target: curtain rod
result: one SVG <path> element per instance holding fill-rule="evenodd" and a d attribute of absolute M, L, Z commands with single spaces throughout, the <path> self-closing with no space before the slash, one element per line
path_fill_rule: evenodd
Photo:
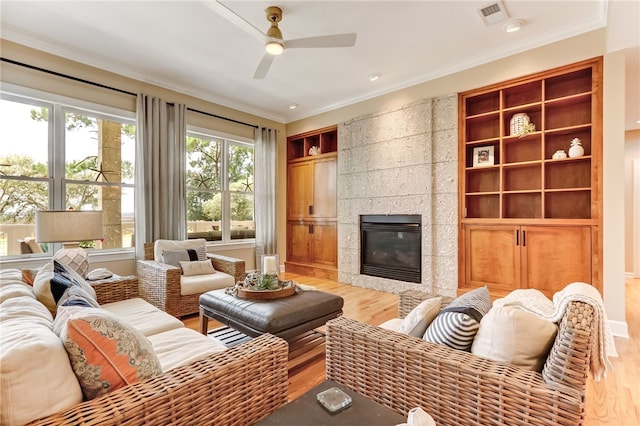
<path fill-rule="evenodd" d="M 136 93 L 131 92 L 110 86 L 84 79 L 61 73 L 43 68 L 28 64 L 2 57 L 0 57 L 0 61 L 27 68 L 56 76 L 91 85 L 136 97 Z M 219 119 L 250 127 L 257 129 L 259 126 L 252 124 L 229 118 L 199 110 L 187 107 L 187 110 Z"/>

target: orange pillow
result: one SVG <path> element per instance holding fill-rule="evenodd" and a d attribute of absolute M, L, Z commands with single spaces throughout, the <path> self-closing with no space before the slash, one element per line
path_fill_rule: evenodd
<path fill-rule="evenodd" d="M 70 359 L 73 370 L 77 377 L 86 400 L 92 399 L 132 383 L 149 378 L 161 373 L 160 363 L 148 339 L 143 335 L 105 310 L 93 308 L 81 308 L 71 313 L 65 326 L 60 327 L 61 337 Z"/>

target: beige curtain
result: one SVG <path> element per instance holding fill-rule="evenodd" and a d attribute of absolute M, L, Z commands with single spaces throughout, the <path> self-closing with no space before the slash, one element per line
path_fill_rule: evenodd
<path fill-rule="evenodd" d="M 138 258 L 144 258 L 144 243 L 162 239 L 186 239 L 186 106 L 181 104 L 171 104 L 162 99 L 140 94 L 137 98 L 137 129 L 135 179 L 135 234 L 136 254 Z"/>
<path fill-rule="evenodd" d="M 254 191 L 255 201 L 256 243 L 256 268 L 260 268 L 260 259 L 263 254 L 277 254 L 277 213 L 276 209 L 277 199 L 276 195 L 277 161 L 277 130 L 258 127 L 255 132 L 255 186 Z"/>

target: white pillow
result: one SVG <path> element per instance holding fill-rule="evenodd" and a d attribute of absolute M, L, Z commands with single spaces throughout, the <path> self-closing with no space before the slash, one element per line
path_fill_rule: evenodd
<path fill-rule="evenodd" d="M 412 310 L 401 322 L 399 332 L 410 335 L 410 336 L 422 338 L 426 330 L 429 325 L 440 311 L 441 309 L 442 297 L 434 297 L 423 301 Z"/>
<path fill-rule="evenodd" d="M 154 246 L 154 260 L 162 263 L 162 252 L 165 250 L 174 250 L 195 249 L 198 254 L 198 260 L 207 260 L 206 245 L 207 241 L 204 239 L 178 240 L 166 240 L 160 239 L 155 241 Z"/>
<path fill-rule="evenodd" d="M 212 274 L 216 272 L 210 260 L 205 260 L 201 261 L 179 261 L 184 276 L 190 276 L 199 275 Z"/>
<path fill-rule="evenodd" d="M 481 320 L 479 329 L 476 335 L 471 348 L 472 353 L 481 357 L 512 364 L 534 371 L 541 371 L 557 332 L 558 328 L 556 324 L 533 314 L 517 306 L 508 306 L 494 306 Z"/>

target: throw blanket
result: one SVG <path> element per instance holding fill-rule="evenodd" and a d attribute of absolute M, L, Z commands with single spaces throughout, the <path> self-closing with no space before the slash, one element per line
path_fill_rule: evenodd
<path fill-rule="evenodd" d="M 567 286 L 562 290 L 554 294 L 552 303 L 541 291 L 534 289 L 520 289 L 512 292 L 504 298 L 495 301 L 494 306 L 517 305 L 534 314 L 553 322 L 559 322 L 563 316 L 570 302 L 575 301 L 587 303 L 594 308 L 594 315 L 596 339 L 592 349 L 590 360 L 590 371 L 595 381 L 599 381 L 606 376 L 607 371 L 614 369 L 608 357 L 618 357 L 615 345 L 608 323 L 606 313 L 602 299 L 597 289 L 587 283 L 575 282 Z"/>

